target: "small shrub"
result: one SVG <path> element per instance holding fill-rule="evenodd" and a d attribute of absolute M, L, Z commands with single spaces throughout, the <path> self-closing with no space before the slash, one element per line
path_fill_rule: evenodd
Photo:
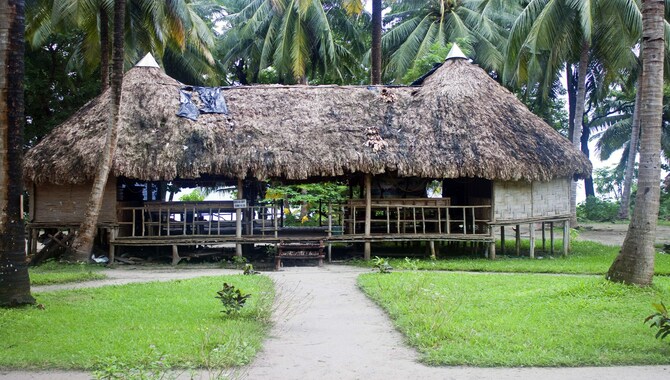
<path fill-rule="evenodd" d="M 617 220 L 618 217 L 619 203 L 600 199 L 596 197 L 589 196 L 585 201 L 577 206 L 577 218 L 582 221 L 605 222 L 609 222 Z"/>
<path fill-rule="evenodd" d="M 261 273 L 259 272 L 254 270 L 254 268 L 252 264 L 246 264 L 244 268 L 243 275 L 255 275 Z"/>
<path fill-rule="evenodd" d="M 218 296 L 214 298 L 220 299 L 222 303 L 223 308 L 222 312 L 227 315 L 238 312 L 245 304 L 247 300 L 250 296 L 250 294 L 243 294 L 240 289 L 236 288 L 234 285 L 230 285 L 226 283 L 223 283 L 223 288 L 217 292 Z"/>
<path fill-rule="evenodd" d="M 651 328 L 656 327 L 659 329 L 655 336 L 658 339 L 663 339 L 670 334 L 670 316 L 667 309 L 663 303 L 660 303 L 654 303 L 653 305 L 657 312 L 649 316 L 645 319 L 645 323 L 649 322 Z"/>
<path fill-rule="evenodd" d="M 374 268 L 380 273 L 390 273 L 393 268 L 390 265 L 387 259 L 378 257 L 379 256 L 374 256 L 376 257 L 372 260 L 373 268 Z"/>
<path fill-rule="evenodd" d="M 404 265 L 403 265 L 406 269 L 413 270 L 418 270 L 419 259 L 412 259 L 408 257 L 405 257 L 404 260 Z"/>
<path fill-rule="evenodd" d="M 245 257 L 241 256 L 234 256 L 231 261 L 236 269 L 243 269 L 248 262 L 248 261 Z"/>

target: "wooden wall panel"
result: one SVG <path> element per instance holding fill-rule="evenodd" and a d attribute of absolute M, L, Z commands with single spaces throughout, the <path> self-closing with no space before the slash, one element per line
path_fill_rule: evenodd
<path fill-rule="evenodd" d="M 31 204 L 34 205 L 34 210 L 31 209 L 32 223 L 77 224 L 82 221 L 88 199 L 90 194 L 91 184 L 87 184 L 65 185 L 43 184 L 33 187 Z M 116 178 L 110 178 L 107 183 L 98 223 L 116 223 Z"/>

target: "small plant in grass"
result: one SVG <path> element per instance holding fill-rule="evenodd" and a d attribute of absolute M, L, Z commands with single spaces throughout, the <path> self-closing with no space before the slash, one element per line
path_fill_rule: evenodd
<path fill-rule="evenodd" d="M 236 269 L 243 269 L 244 267 L 248 262 L 248 261 L 245 257 L 241 256 L 235 256 L 232 258 L 232 262 Z"/>
<path fill-rule="evenodd" d="M 253 265 L 249 263 L 246 263 L 244 267 L 243 275 L 255 275 L 261 273 L 255 270 L 254 269 Z"/>
<path fill-rule="evenodd" d="M 230 315 L 239 311 L 245 304 L 247 300 L 250 296 L 250 294 L 243 294 L 240 289 L 236 288 L 234 285 L 230 285 L 226 283 L 223 283 L 223 288 L 217 292 L 218 296 L 216 298 L 220 299 L 222 303 L 223 308 L 222 312 L 227 315 Z"/>
<path fill-rule="evenodd" d="M 408 257 L 405 257 L 404 260 L 404 266 L 406 269 L 413 270 L 418 270 L 419 259 L 412 259 Z"/>
<path fill-rule="evenodd" d="M 645 323 L 649 322 L 651 328 L 656 327 L 659 329 L 655 336 L 658 339 L 663 339 L 670 334 L 670 316 L 667 309 L 663 303 L 660 303 L 654 303 L 653 305 L 657 312 L 649 316 L 645 319 Z"/>
<path fill-rule="evenodd" d="M 170 380 L 179 378 L 183 373 L 183 371 L 176 371 L 172 370 L 167 356 L 159 351 L 152 345 L 149 351 L 144 357 L 140 359 L 140 363 L 133 365 L 127 363 L 114 356 L 108 357 L 100 361 L 99 368 L 93 372 L 94 378 L 98 380 L 159 380 Z M 191 374 L 190 378 L 193 378 L 193 374 Z"/>
<path fill-rule="evenodd" d="M 379 273 L 390 273 L 393 268 L 390 266 L 388 260 L 385 258 L 381 258 L 377 256 L 374 256 L 376 257 L 372 260 L 373 266 L 378 272 Z"/>

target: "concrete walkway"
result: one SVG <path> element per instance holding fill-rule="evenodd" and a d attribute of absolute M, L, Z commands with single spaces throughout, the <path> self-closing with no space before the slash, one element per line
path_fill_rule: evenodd
<path fill-rule="evenodd" d="M 347 266 L 327 265 L 321 268 L 308 267 L 286 268 L 279 272 L 268 273 L 277 286 L 278 295 L 273 316 L 274 325 L 262 351 L 250 366 L 235 371 L 232 378 L 263 379 L 512 379 L 591 379 L 595 380 L 620 379 L 655 379 L 670 378 L 670 366 L 559 368 L 483 368 L 461 367 L 428 367 L 418 362 L 418 354 L 404 343 L 402 335 L 396 331 L 387 315 L 357 289 L 356 277 L 367 270 Z M 240 272 L 215 269 L 181 269 L 137 270 L 118 269 L 107 272 L 111 279 L 86 283 L 33 288 L 36 293 L 61 289 L 215 275 Z M 0 371 L 0 379 L 52 379 L 75 380 L 91 378 L 89 373 L 50 371 L 46 372 Z M 209 380 L 211 373 L 198 373 L 198 378 Z"/>

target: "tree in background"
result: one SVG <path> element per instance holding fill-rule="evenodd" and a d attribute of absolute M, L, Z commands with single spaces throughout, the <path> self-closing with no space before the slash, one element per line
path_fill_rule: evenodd
<path fill-rule="evenodd" d="M 350 83 L 359 77 L 363 69 L 360 62 L 365 49 L 363 33 L 366 17 L 349 15 L 346 9 L 337 1 L 328 0 L 318 1 L 276 0 L 223 0 L 222 5 L 229 15 L 224 19 L 228 28 L 224 33 L 220 47 L 223 66 L 232 68 L 240 83 L 258 82 L 260 72 L 269 67 L 274 68 L 281 83 L 307 83 L 309 79 L 323 82 Z"/>
<path fill-rule="evenodd" d="M 641 285 L 650 285 L 653 279 L 655 255 L 654 245 L 660 200 L 660 185 L 659 181 L 661 170 L 660 163 L 664 57 L 665 50 L 664 31 L 664 0 L 642 0 L 643 35 L 642 48 L 643 76 L 639 88 L 641 92 L 640 115 L 641 134 L 640 139 L 640 159 L 638 179 L 638 190 L 636 194 L 636 204 L 622 248 L 607 274 L 607 278 L 612 281 Z"/>
<path fill-rule="evenodd" d="M 24 2 L 20 0 L 0 0 L 0 307 L 30 304 L 36 302 L 30 293 L 30 283 L 25 252 L 25 233 L 20 204 L 20 199 L 23 189 L 23 151 L 23 88 L 24 18 Z"/>
<path fill-rule="evenodd" d="M 97 229 L 97 222 L 103 199 L 105 186 L 110 172 L 117 143 L 119 118 L 124 69 L 124 41 L 126 0 L 114 0 L 113 59 L 111 86 L 111 103 L 105 145 L 100 155 L 99 163 L 84 217 L 82 222 L 70 248 L 66 259 L 72 261 L 87 262 L 90 258 L 93 246 L 93 242 Z"/>

